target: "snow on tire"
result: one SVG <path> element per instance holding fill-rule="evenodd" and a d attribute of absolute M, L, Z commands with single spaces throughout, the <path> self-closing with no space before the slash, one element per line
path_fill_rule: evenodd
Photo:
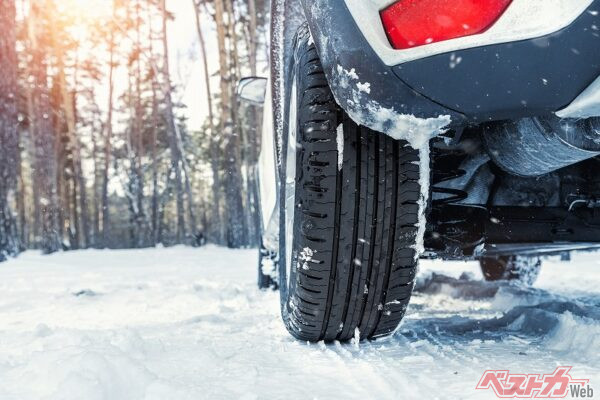
<path fill-rule="evenodd" d="M 399 141 L 357 125 L 337 105 L 328 84 L 307 27 L 302 26 L 296 38 L 290 80 L 292 88 L 287 91 L 287 128 L 282 137 L 280 245 L 279 272 L 282 316 L 290 333 L 298 339 L 312 341 L 350 340 L 357 335 L 362 339 L 392 334 L 403 317 L 413 289 L 418 259 L 416 251 L 421 190 L 419 182 L 419 153 L 403 141 Z"/>

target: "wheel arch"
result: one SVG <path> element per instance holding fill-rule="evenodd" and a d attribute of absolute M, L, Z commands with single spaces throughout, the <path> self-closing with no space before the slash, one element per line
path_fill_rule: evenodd
<path fill-rule="evenodd" d="M 308 25 L 336 101 L 356 123 L 392 137 L 410 141 L 420 134 L 432 136 L 444 127 L 463 126 L 466 120 L 464 115 L 432 101 L 405 84 L 394 72 L 392 68 L 384 64 L 374 51 L 358 27 L 344 0 L 301 0 Z"/>

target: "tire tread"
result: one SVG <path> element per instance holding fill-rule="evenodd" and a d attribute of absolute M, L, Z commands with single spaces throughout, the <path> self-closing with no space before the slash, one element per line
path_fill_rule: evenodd
<path fill-rule="evenodd" d="M 393 332 L 403 318 L 412 290 L 417 269 L 417 259 L 415 249 L 420 195 L 418 153 L 405 142 L 398 141 L 353 123 L 335 103 L 314 45 L 309 44 L 307 27 L 303 27 L 298 34 L 296 54 L 300 56 L 297 64 L 299 103 L 298 117 L 299 143 L 296 185 L 296 197 L 299 212 L 295 213 L 294 254 L 308 247 L 314 252 L 313 262 L 297 261 L 295 293 L 290 293 L 291 301 L 281 302 L 286 305 L 293 304 L 285 323 L 289 331 L 298 339 L 313 341 L 350 340 L 359 329 L 361 339 L 378 337 Z M 338 170 L 337 128 L 342 123 L 344 130 L 343 168 Z"/>

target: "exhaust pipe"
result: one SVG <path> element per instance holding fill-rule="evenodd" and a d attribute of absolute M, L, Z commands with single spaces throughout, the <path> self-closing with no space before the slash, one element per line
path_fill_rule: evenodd
<path fill-rule="evenodd" d="M 544 175 L 568 166 L 600 155 L 600 118 L 591 118 L 583 120 L 567 119 L 561 119 L 554 117 L 537 117 L 504 122 L 487 126 L 482 134 L 485 147 L 491 158 L 500 168 L 511 174 L 524 177 L 534 177 Z"/>

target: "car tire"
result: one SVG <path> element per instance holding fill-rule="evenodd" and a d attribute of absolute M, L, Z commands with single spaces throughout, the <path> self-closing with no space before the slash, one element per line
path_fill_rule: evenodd
<path fill-rule="evenodd" d="M 296 36 L 286 95 L 287 103 L 284 113 L 284 130 L 281 140 L 279 279 L 282 316 L 288 330 L 297 339 L 309 341 L 325 341 L 373 338 L 393 333 L 404 316 L 412 292 L 418 263 L 417 242 L 421 192 L 419 181 L 419 153 L 403 141 L 399 141 L 355 124 L 336 103 L 306 26 L 302 26 Z"/>
<path fill-rule="evenodd" d="M 503 256 L 492 258 L 484 258 L 480 259 L 480 265 L 485 280 L 490 281 L 496 281 L 505 280 L 529 286 L 533 285 L 537 279 L 541 270 L 541 261 L 538 257 L 524 256 Z"/>

